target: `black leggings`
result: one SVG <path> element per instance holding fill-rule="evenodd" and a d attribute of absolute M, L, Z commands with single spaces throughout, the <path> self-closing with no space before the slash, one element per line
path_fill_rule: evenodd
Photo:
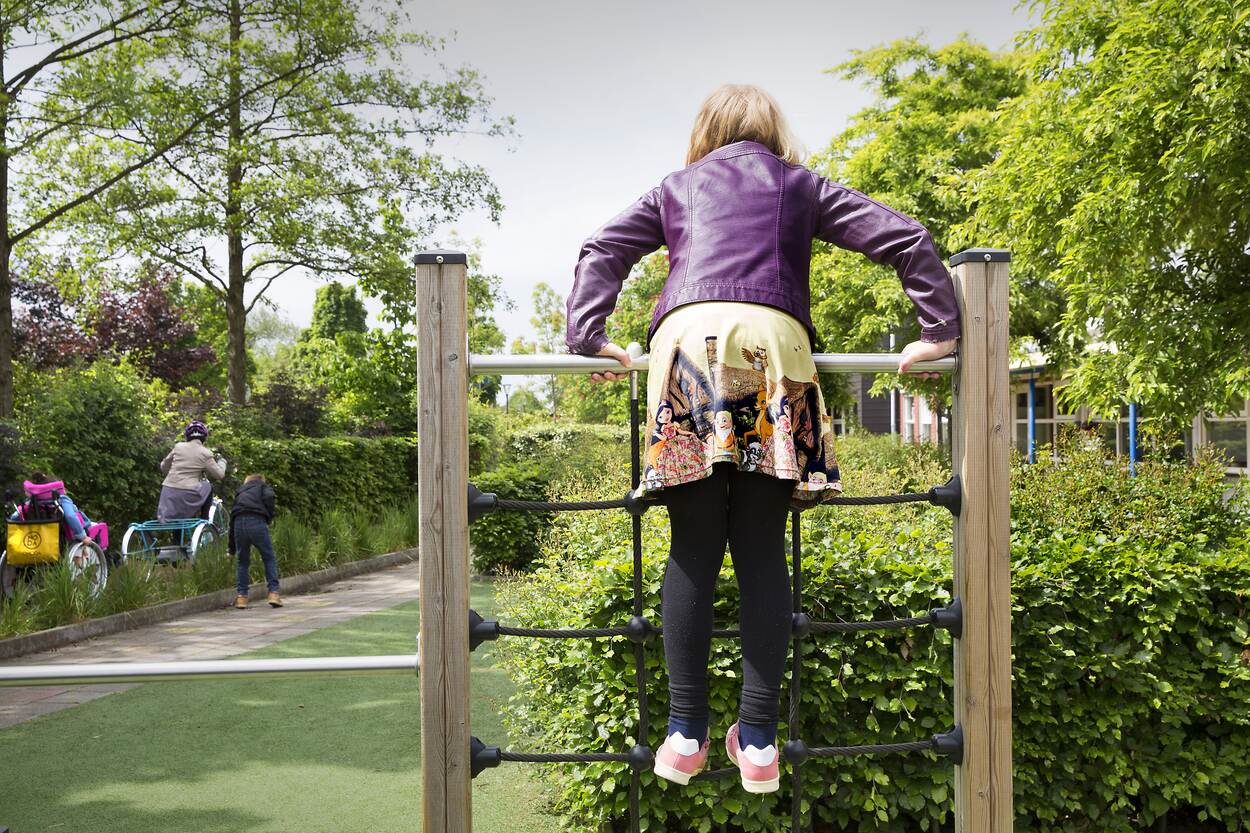
<path fill-rule="evenodd" d="M 792 614 L 791 592 L 785 554 L 785 527 L 794 481 L 783 481 L 767 475 L 739 471 L 733 464 L 716 464 L 710 477 L 663 490 L 671 525 L 671 549 L 664 580 L 662 606 L 664 644 L 669 675 L 672 717 L 699 720 L 708 716 L 707 673 L 711 637 L 715 585 L 728 543 L 740 592 L 740 625 L 742 633 L 743 679 L 739 718 L 746 723 L 764 724 L 777 722 L 780 687 L 788 653 Z"/>

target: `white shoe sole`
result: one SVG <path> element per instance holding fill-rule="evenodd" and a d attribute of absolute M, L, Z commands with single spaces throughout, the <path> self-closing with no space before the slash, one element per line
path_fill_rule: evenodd
<path fill-rule="evenodd" d="M 779 778 L 766 781 L 750 781 L 744 778 L 741 781 L 744 790 L 750 793 L 762 794 L 775 792 L 779 790 Z"/>
<path fill-rule="evenodd" d="M 654 771 L 656 775 L 660 777 L 683 786 L 687 785 L 692 777 L 699 773 L 685 773 L 678 770 L 658 761 L 654 765 Z"/>

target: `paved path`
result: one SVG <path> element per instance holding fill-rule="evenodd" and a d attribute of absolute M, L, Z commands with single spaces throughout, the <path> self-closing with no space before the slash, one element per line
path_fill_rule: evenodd
<path fill-rule="evenodd" d="M 285 597 L 282 609 L 272 609 L 261 601 L 242 611 L 229 608 L 193 615 L 87 641 L 55 651 L 26 655 L 0 664 L 18 665 L 223 659 L 418 598 L 418 562 L 412 562 L 375 573 L 352 577 L 323 587 L 306 595 Z M 136 684 L 0 688 L 0 729 L 129 688 Z"/>

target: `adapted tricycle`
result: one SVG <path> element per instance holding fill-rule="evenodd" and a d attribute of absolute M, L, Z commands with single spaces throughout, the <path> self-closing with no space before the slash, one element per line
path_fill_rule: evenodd
<path fill-rule="evenodd" d="M 222 500 L 214 495 L 207 518 L 170 519 L 165 521 L 153 520 L 131 524 L 123 535 L 121 550 L 123 560 L 134 558 L 147 559 L 153 567 L 160 564 L 173 565 L 193 561 L 197 554 L 207 546 L 224 538 L 227 530 L 226 511 Z"/>
<path fill-rule="evenodd" d="M 96 523 L 84 526 L 81 514 L 74 520 L 85 536 L 82 540 L 75 540 L 77 533 L 67 518 L 65 506 L 73 504 L 63 500 L 65 493 L 63 482 L 55 481 L 41 484 L 25 483 L 28 501 L 14 507 L 13 517 L 7 521 L 5 547 L 0 552 L 0 595 L 5 599 L 11 598 L 21 577 L 33 582 L 39 571 L 64 562 L 74 580 L 84 580 L 92 597 L 100 596 L 107 584 L 109 567 L 105 552 L 108 545 L 108 529 L 106 524 Z"/>

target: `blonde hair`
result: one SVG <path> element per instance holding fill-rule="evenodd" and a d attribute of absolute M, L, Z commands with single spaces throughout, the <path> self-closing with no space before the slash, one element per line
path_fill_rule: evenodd
<path fill-rule="evenodd" d="M 256 473 L 247 475 L 244 482 L 246 483 L 257 482 L 255 481 L 265 482 L 265 477 L 261 474 Z"/>
<path fill-rule="evenodd" d="M 685 164 L 692 164 L 718 148 L 739 141 L 754 141 L 766 146 L 781 159 L 792 164 L 800 164 L 801 149 L 790 129 L 776 101 L 769 93 L 754 85 L 726 84 L 712 92 L 702 104 L 696 117 Z"/>

